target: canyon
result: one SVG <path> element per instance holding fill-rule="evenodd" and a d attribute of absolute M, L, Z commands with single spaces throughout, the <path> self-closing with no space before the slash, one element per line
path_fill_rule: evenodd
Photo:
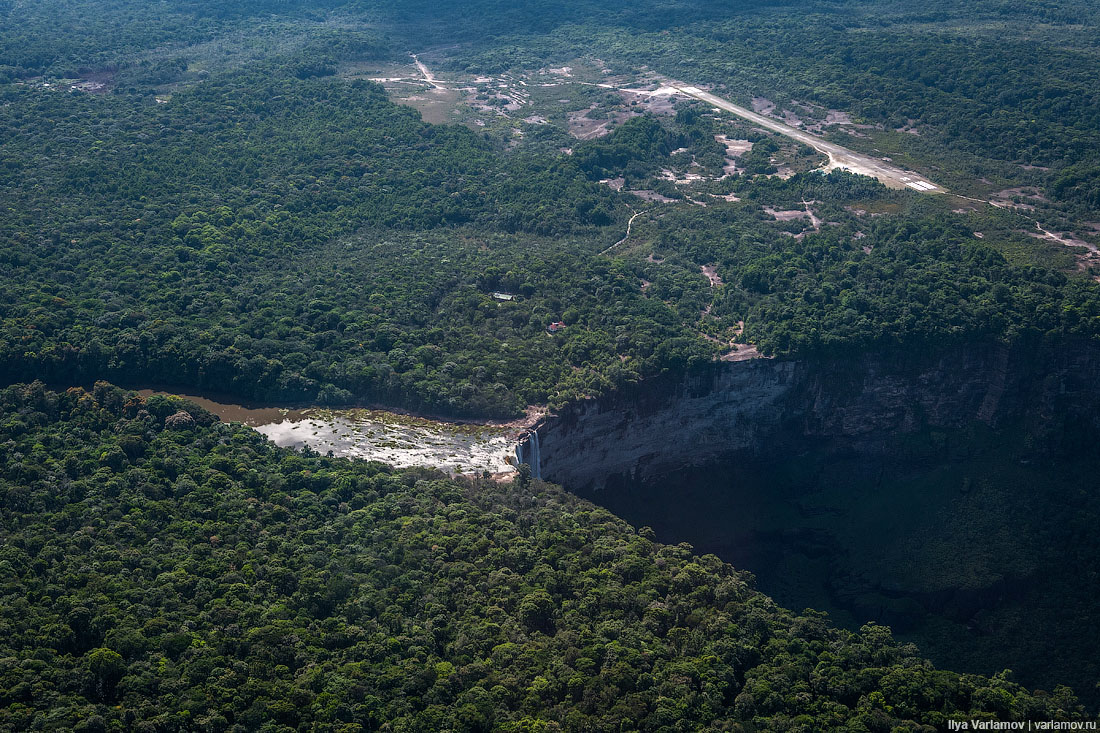
<path fill-rule="evenodd" d="M 1087 559 L 1096 551 L 1091 529 L 1100 511 L 1094 478 L 1100 467 L 1096 446 L 1100 431 L 1100 346 L 1080 342 L 1055 346 L 982 344 L 789 361 L 768 359 L 712 364 L 680 378 L 669 375 L 603 399 L 578 402 L 543 420 L 517 450 L 537 474 L 603 506 L 638 526 L 650 526 L 662 542 L 691 544 L 698 553 L 711 553 L 757 575 L 758 586 L 784 606 L 826 611 L 835 623 L 855 630 L 868 621 L 886 624 L 940 666 L 992 674 L 1009 667 L 1021 681 L 1046 689 L 1068 683 L 1088 697 L 1100 670 L 1100 649 L 1088 632 L 1096 620 L 1090 606 L 1100 584 Z"/>

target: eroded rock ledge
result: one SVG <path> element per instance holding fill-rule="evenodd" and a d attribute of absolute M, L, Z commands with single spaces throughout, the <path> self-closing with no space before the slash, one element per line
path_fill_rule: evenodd
<path fill-rule="evenodd" d="M 988 344 L 920 352 L 868 354 L 860 357 L 794 361 L 764 359 L 711 365 L 682 379 L 661 378 L 605 399 L 580 402 L 539 423 L 541 477 L 573 489 L 598 489 L 613 477 L 647 480 L 672 473 L 686 466 L 699 466 L 732 458 L 747 451 L 753 454 L 781 454 L 811 440 L 843 451 L 882 452 L 899 436 L 927 429 L 960 428 L 976 421 L 995 427 L 1009 423 L 1029 436 L 1037 451 L 1057 450 L 1100 433 L 1100 346 L 1089 342 L 1035 349 Z"/>

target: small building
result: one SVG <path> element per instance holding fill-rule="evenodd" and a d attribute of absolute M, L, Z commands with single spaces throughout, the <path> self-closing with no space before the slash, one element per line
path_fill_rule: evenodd
<path fill-rule="evenodd" d="M 491 297 L 496 300 L 501 301 L 512 301 L 516 299 L 516 295 L 509 293 L 501 292 L 497 292 L 495 291 L 491 293 Z"/>
<path fill-rule="evenodd" d="M 556 333 L 566 328 L 566 324 L 561 321 L 550 323 L 547 329 L 549 333 Z"/>

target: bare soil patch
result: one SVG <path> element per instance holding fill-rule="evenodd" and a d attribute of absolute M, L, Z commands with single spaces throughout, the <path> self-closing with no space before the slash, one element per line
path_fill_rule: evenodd
<path fill-rule="evenodd" d="M 738 157 L 751 150 L 753 145 L 751 141 L 743 139 L 732 139 L 725 135 L 720 134 L 713 137 L 716 141 L 725 146 L 727 157 L 732 158 Z"/>
<path fill-rule="evenodd" d="M 990 198 L 991 202 L 995 204 L 1008 205 L 1027 210 L 1034 210 L 1035 206 L 1026 201 L 1049 202 L 1049 199 L 1039 193 L 1036 189 L 1028 187 L 1016 187 L 1002 190 L 992 194 Z"/>
<path fill-rule="evenodd" d="M 677 185 L 685 185 L 693 183 L 697 181 L 706 180 L 707 177 L 700 174 L 689 172 L 680 177 L 674 172 L 668 169 L 661 169 L 661 179 L 667 180 Z"/>
<path fill-rule="evenodd" d="M 754 97 L 752 100 L 752 110 L 758 114 L 769 115 L 773 113 L 776 107 L 775 103 L 768 99 L 763 97 Z"/>
<path fill-rule="evenodd" d="M 776 210 L 771 207 L 764 207 L 764 211 L 775 218 L 778 221 L 790 221 L 801 218 L 810 219 L 810 214 L 805 210 L 788 210 L 784 211 Z"/>
<path fill-rule="evenodd" d="M 1052 232 L 1040 229 L 1039 231 L 1026 231 L 1027 234 L 1035 238 L 1051 241 L 1067 246 L 1084 248 L 1095 254 L 1100 254 L 1100 248 L 1093 244 L 1075 237 L 1066 233 Z"/>
<path fill-rule="evenodd" d="M 115 77 L 115 73 L 108 71 L 101 70 L 81 73 L 80 80 L 70 85 L 71 90 L 94 94 L 103 94 L 108 92 L 113 85 Z"/>
<path fill-rule="evenodd" d="M 569 112 L 567 117 L 569 134 L 580 140 L 589 140 L 604 136 L 609 133 L 609 120 L 605 119 L 601 120 L 593 119 L 587 116 L 588 110 Z M 596 109 L 595 105 L 589 109 Z"/>
<path fill-rule="evenodd" d="M 723 285 L 723 281 L 717 273 L 715 265 L 705 265 L 701 267 L 702 273 L 706 276 L 712 288 Z"/>
<path fill-rule="evenodd" d="M 451 89 L 434 87 L 426 91 L 402 98 L 398 96 L 395 101 L 417 109 L 425 122 L 432 124 L 441 124 L 451 121 L 461 97 L 460 91 Z"/>
<path fill-rule="evenodd" d="M 735 350 L 721 356 L 719 361 L 726 362 L 738 362 L 763 358 L 769 358 L 761 353 L 754 344 L 739 344 Z"/>
<path fill-rule="evenodd" d="M 620 95 L 623 99 L 625 104 L 630 105 L 639 111 L 657 116 L 665 116 L 675 114 L 675 101 L 671 95 L 664 95 L 650 94 L 629 90 L 621 90 Z"/>
<path fill-rule="evenodd" d="M 677 200 L 670 198 L 651 190 L 632 190 L 628 192 L 647 201 L 659 203 L 672 203 Z"/>
<path fill-rule="evenodd" d="M 805 124 L 801 117 L 800 117 L 789 109 L 783 111 L 782 119 L 787 124 L 793 127 L 803 127 Z"/>

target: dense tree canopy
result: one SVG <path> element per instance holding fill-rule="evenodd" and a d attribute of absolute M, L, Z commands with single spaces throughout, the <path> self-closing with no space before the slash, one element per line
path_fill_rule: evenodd
<path fill-rule="evenodd" d="M 96 380 L 200 388 L 254 399 L 329 403 L 371 402 L 453 415 L 514 416 L 530 403 L 560 405 L 664 374 L 675 377 L 751 342 L 768 356 L 804 358 L 888 347 L 897 351 L 975 340 L 1029 345 L 1100 337 L 1100 273 L 1042 234 L 1027 211 L 971 206 L 1002 187 L 1074 232 L 1100 220 L 1100 114 L 1096 4 L 1083 0 L 902 3 L 873 0 L 706 2 L 629 1 L 187 0 L 0 0 L 0 385 L 46 380 L 0 390 L 0 728 L 55 730 L 353 730 L 430 731 L 933 730 L 949 719 L 1071 719 L 1081 714 L 1070 691 L 1027 692 L 1009 679 L 941 672 L 878 626 L 839 632 L 817 613 L 792 614 L 753 590 L 751 577 L 686 546 L 669 546 L 527 474 L 511 485 L 287 452 L 173 397 L 139 398 Z M 429 47 L 441 73 L 461 74 L 488 101 L 483 73 L 530 71 L 584 57 L 604 74 L 648 69 L 713 87 L 744 105 L 760 94 L 810 120 L 851 113 L 855 124 L 826 131 L 844 144 L 924 171 L 970 200 L 889 191 L 866 177 L 808 172 L 822 161 L 813 151 L 741 123 L 736 174 L 721 140 L 733 125 L 699 104 L 680 100 L 661 113 L 605 114 L 594 94 L 622 102 L 598 75 L 568 92 L 607 127 L 574 137 L 562 126 L 500 115 L 508 100 L 491 97 L 499 125 L 427 124 L 360 71 L 401 64 Z"/>
<path fill-rule="evenodd" d="M 282 66 L 261 73 L 229 72 L 173 96 L 168 104 L 117 95 L 95 96 L 11 87 L 0 120 L 13 133 L 3 150 L 7 284 L 0 301 L 0 371 L 8 381 L 38 378 L 61 384 L 90 383 L 98 378 L 213 389 L 255 399 L 342 402 L 366 400 L 461 415 L 513 415 L 529 403 L 564 402 L 715 357 L 745 322 L 745 337 L 772 355 L 806 355 L 816 350 L 963 338 L 1005 339 L 1097 333 L 1097 290 L 1037 262 L 1011 264 L 998 250 L 999 241 L 978 241 L 960 218 L 852 176 L 805 174 L 786 180 L 746 175 L 720 183 L 743 202 L 673 208 L 637 221 L 639 241 L 603 257 L 596 253 L 621 234 L 631 203 L 596 180 L 616 176 L 684 198 L 656 173 L 686 156 L 720 171 L 713 120 L 689 105 L 671 119 L 635 118 L 605 138 L 578 145 L 572 156 L 503 151 L 462 126 L 427 126 L 368 82 L 298 77 Z M 806 233 L 798 222 L 775 222 L 761 207 L 799 208 L 813 199 L 830 226 Z M 1012 239 L 1026 223 L 1006 213 L 981 225 Z M 852 212 L 860 205 L 892 209 L 898 215 L 864 221 Z M 753 148 L 765 168 L 775 143 L 764 137 Z M 725 284 L 712 289 L 699 268 L 714 264 Z M 561 319 L 569 328 L 551 339 L 544 329 Z M 493 301 L 497 289 L 517 294 L 515 302 Z"/>
<path fill-rule="evenodd" d="M 326 402 L 370 401 L 459 415 L 515 415 L 528 403 L 562 403 L 716 357 L 737 337 L 774 356 L 966 338 L 1009 340 L 1097 334 L 1097 289 L 1066 273 L 1069 257 L 1019 256 L 1033 222 L 1004 212 L 977 212 L 970 220 L 849 176 L 771 178 L 781 141 L 749 128 L 741 175 L 719 180 L 712 192 L 741 202 L 700 201 L 663 175 L 680 166 L 718 178 L 727 162 L 716 118 L 698 105 L 681 105 L 671 117 L 640 116 L 560 153 L 556 133 L 532 130 L 530 147 L 457 125 L 426 125 L 373 83 L 336 72 L 350 62 L 404 57 L 410 40 L 461 39 L 444 63 L 474 71 L 520 65 L 512 50 L 532 55 L 528 69 L 570 54 L 608 51 L 612 67 L 652 67 L 727 86 L 727 95 L 761 87 L 794 110 L 804 101 L 849 110 L 883 129 L 912 121 L 961 156 L 1049 165 L 1050 195 L 1092 206 L 1096 121 L 1087 36 L 1069 35 L 1065 50 L 1049 53 L 1046 34 L 1029 42 L 1014 35 L 1031 11 L 1053 23 L 1094 22 L 1094 13 L 1067 1 L 1061 13 L 982 4 L 967 17 L 1008 19 L 1009 41 L 960 29 L 958 12 L 947 7 L 929 8 L 918 31 L 906 9 L 843 3 L 808 24 L 795 3 L 774 9 L 662 4 L 569 3 L 550 13 L 543 4 L 420 5 L 359 2 L 177 3 L 170 7 L 116 0 L 92 6 L 81 0 L 49 0 L 0 7 L 9 20 L 0 36 L 0 263 L 0 379 L 87 385 L 99 378 L 217 390 L 255 399 Z M 597 254 L 619 239 L 639 200 L 599 182 L 618 178 L 677 202 L 637 217 L 633 239 L 604 257 Z M 828 226 L 807 232 L 798 221 L 772 221 L 763 208 L 799 208 L 812 199 Z M 105 83 L 101 94 L 66 90 L 81 79 Z M 712 289 L 701 267 L 714 266 L 723 284 Z M 513 302 L 493 302 L 494 289 L 517 294 Z M 551 338 L 544 328 L 560 320 L 568 327 Z"/>
<path fill-rule="evenodd" d="M 195 406 L 167 396 L 142 399 L 105 384 L 55 394 L 34 383 L 0 392 L 0 725 L 13 730 L 270 730 L 653 731 L 765 729 L 940 730 L 946 719 L 1073 719 L 1079 712 L 1069 690 L 1030 694 L 1003 675 L 987 678 L 937 670 L 879 626 L 868 625 L 858 634 L 833 629 L 819 613 L 792 614 L 752 589 L 752 579 L 709 555 L 698 557 L 688 545 L 661 546 L 608 513 L 542 482 L 456 481 L 426 469 L 396 472 L 378 464 L 279 450 L 247 428 L 225 425 Z"/>

